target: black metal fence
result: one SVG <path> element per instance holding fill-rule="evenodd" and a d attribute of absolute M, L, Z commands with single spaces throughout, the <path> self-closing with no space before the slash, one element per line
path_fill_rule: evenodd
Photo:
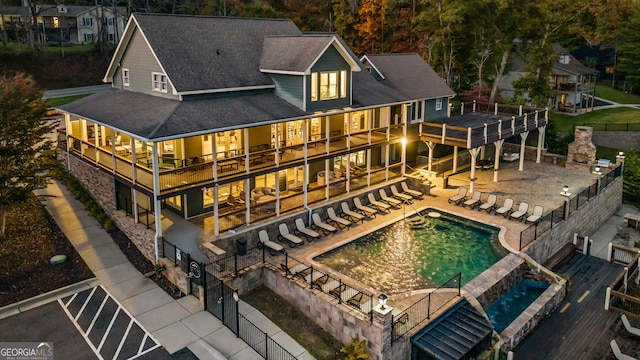
<path fill-rule="evenodd" d="M 189 273 L 190 269 L 189 268 L 191 260 L 189 253 L 183 251 L 174 244 L 170 242 L 163 238 L 162 241 L 162 256 L 171 260 L 175 265 L 180 267 L 185 273 Z"/>
<path fill-rule="evenodd" d="M 309 288 L 321 291 L 337 299 L 339 304 L 345 304 L 364 314 L 372 321 L 372 311 L 374 304 L 374 296 L 369 292 L 359 287 L 352 285 L 340 278 L 326 274 L 301 261 L 294 259 L 285 253 L 284 261 L 279 264 L 275 264 L 270 260 L 276 258 L 268 258 L 271 264 L 282 269 L 287 277 L 296 278 L 307 284 Z"/>
<path fill-rule="evenodd" d="M 227 275 L 233 274 L 237 277 L 238 272 L 251 266 L 265 262 L 266 250 L 263 248 L 253 247 L 246 249 L 246 253 L 241 255 L 237 252 L 220 258 L 209 264 L 209 270 L 215 277 L 223 277 Z"/>
<path fill-rule="evenodd" d="M 583 123 L 582 126 L 587 126 L 592 127 L 594 131 L 640 131 L 640 123 Z M 574 126 L 573 133 L 575 130 L 575 124 Z"/>
<path fill-rule="evenodd" d="M 540 220 L 523 230 L 520 234 L 519 249 L 520 251 L 535 240 L 544 233 L 563 221 L 574 212 L 603 191 L 612 182 L 622 174 L 622 165 L 619 165 L 611 171 L 605 174 L 594 183 L 567 201 L 561 206 L 553 210 L 549 213 L 543 216 Z"/>
<path fill-rule="evenodd" d="M 275 341 L 266 333 L 261 330 L 245 317 L 241 314 L 239 314 L 238 328 L 239 330 L 238 336 L 261 356 L 265 359 L 290 360 L 295 360 L 298 359 Z"/>
<path fill-rule="evenodd" d="M 460 272 L 433 291 L 410 306 L 400 313 L 392 317 L 392 342 L 398 339 L 427 319 L 430 319 L 432 315 L 446 305 L 450 301 L 460 296 L 461 280 L 461 273 Z"/>

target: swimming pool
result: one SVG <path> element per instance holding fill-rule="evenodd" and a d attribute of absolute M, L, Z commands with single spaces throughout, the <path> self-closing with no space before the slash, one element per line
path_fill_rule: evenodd
<path fill-rule="evenodd" d="M 518 282 L 496 301 L 485 309 L 488 317 L 495 327 L 496 332 L 500 333 L 508 326 L 536 299 L 549 287 L 549 283 L 524 279 Z"/>
<path fill-rule="evenodd" d="M 501 246 L 498 240 L 499 229 L 446 213 L 440 213 L 441 217 L 435 218 L 424 217 L 425 221 L 424 226 L 415 226 L 417 215 L 402 220 L 366 235 L 340 247 L 315 257 L 314 260 L 367 285 L 390 295 L 398 294 L 412 290 L 437 287 L 447 281 L 459 272 L 462 273 L 462 285 L 474 278 L 506 255 L 508 251 Z M 427 214 L 430 210 L 422 210 L 420 214 Z"/>

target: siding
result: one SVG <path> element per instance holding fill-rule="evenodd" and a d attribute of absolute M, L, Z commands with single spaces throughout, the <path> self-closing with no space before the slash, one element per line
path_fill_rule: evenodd
<path fill-rule="evenodd" d="M 211 207 L 206 208 L 208 209 L 203 209 L 203 192 L 192 192 L 194 193 L 189 193 L 185 195 L 187 206 L 187 217 L 191 217 L 202 214 L 208 211 L 211 211 Z"/>
<path fill-rule="evenodd" d="M 436 110 L 436 99 L 432 99 L 426 100 L 425 105 L 423 109 L 424 117 L 425 121 L 436 119 L 443 118 L 447 116 L 448 98 L 444 97 L 442 100 L 442 106 L 441 110 Z"/>
<path fill-rule="evenodd" d="M 278 96 L 297 107 L 303 110 L 303 76 L 295 75 L 270 74 L 271 78 L 276 85 L 276 89 L 274 93 Z"/>
<path fill-rule="evenodd" d="M 311 84 L 310 75 L 307 77 L 307 108 L 304 110 L 311 111 L 338 108 L 349 107 L 351 103 L 350 95 L 351 97 L 351 73 L 350 66 L 335 48 L 334 46 L 330 46 L 311 69 L 311 72 L 334 71 L 347 70 L 347 97 L 329 100 L 310 102 L 310 82 Z"/>
<path fill-rule="evenodd" d="M 177 100 L 178 96 L 172 94 L 174 90 L 170 83 L 167 84 L 168 88 L 167 93 L 163 93 L 152 91 L 152 72 L 162 72 L 160 65 L 156 60 L 140 32 L 136 29 L 129 43 L 121 61 L 121 65 L 115 73 L 114 78 L 119 78 L 120 86 L 122 76 L 121 72 L 123 67 L 129 69 L 130 79 L 130 86 L 123 88 L 128 90 Z"/>

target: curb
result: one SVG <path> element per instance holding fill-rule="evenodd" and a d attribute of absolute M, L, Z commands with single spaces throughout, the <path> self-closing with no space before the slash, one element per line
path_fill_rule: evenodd
<path fill-rule="evenodd" d="M 84 290 L 90 289 L 99 283 L 99 279 L 95 277 L 93 278 L 87 279 L 43 294 L 37 295 L 31 298 L 19 301 L 15 303 L 0 308 L 0 320 L 17 314 L 43 305 L 56 300 Z"/>

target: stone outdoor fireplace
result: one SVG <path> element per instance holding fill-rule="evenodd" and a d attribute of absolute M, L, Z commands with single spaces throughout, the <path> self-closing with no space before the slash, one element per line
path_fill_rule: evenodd
<path fill-rule="evenodd" d="M 575 141 L 569 144 L 567 158 L 565 166 L 567 168 L 582 170 L 589 172 L 594 164 L 596 159 L 596 148 L 592 141 L 593 128 L 585 126 L 577 126 L 575 129 Z"/>

